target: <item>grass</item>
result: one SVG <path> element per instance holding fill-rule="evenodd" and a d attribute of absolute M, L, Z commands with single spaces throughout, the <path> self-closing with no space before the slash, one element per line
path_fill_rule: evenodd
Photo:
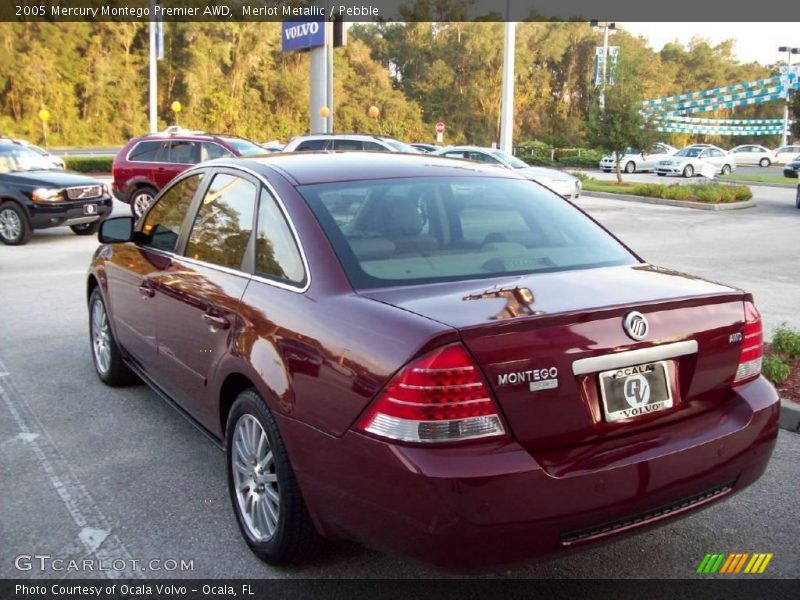
<path fill-rule="evenodd" d="M 628 182 L 603 181 L 590 178 L 583 180 L 583 192 L 599 192 L 620 193 L 646 197 L 712 203 L 727 203 L 745 201 L 752 198 L 752 193 L 749 187 L 742 185 L 716 184 L 712 183 L 696 184 L 657 184 L 641 183 L 637 184 Z"/>
<path fill-rule="evenodd" d="M 784 185 L 788 187 L 793 187 L 797 185 L 797 180 L 781 176 L 767 175 L 757 175 L 733 173 L 730 175 L 724 176 L 720 176 L 720 180 L 737 181 L 743 181 L 753 183 L 766 183 Z"/>

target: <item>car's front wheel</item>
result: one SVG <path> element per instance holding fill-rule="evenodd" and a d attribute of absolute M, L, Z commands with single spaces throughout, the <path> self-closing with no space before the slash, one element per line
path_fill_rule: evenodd
<path fill-rule="evenodd" d="M 31 239 L 33 232 L 24 210 L 20 206 L 13 202 L 0 203 L 0 240 L 6 245 L 22 245 L 26 243 Z"/>
<path fill-rule="evenodd" d="M 136 189 L 131 195 L 130 200 L 131 212 L 136 219 L 139 219 L 149 207 L 152 203 L 157 193 L 154 188 L 147 186 Z"/>
<path fill-rule="evenodd" d="M 630 174 L 634 173 L 636 170 L 636 166 L 634 162 L 633 161 L 629 161 L 625 166 L 625 173 Z"/>
<path fill-rule="evenodd" d="M 70 226 L 70 229 L 77 235 L 82 236 L 86 236 L 96 234 L 98 230 L 100 225 L 100 220 L 89 223 L 79 224 Z"/>
<path fill-rule="evenodd" d="M 227 468 L 229 493 L 240 530 L 252 551 L 265 562 L 275 565 L 297 564 L 307 559 L 319 546 L 320 539 L 306 508 L 285 447 L 273 416 L 258 393 L 252 388 L 239 394 L 230 411 L 226 431 Z"/>
<path fill-rule="evenodd" d="M 89 305 L 89 326 L 93 360 L 96 372 L 101 381 L 107 385 L 115 387 L 129 385 L 138 382 L 138 378 L 128 367 L 124 362 L 110 326 L 109 319 L 104 301 L 99 288 L 95 288 L 90 296 Z"/>
<path fill-rule="evenodd" d="M 724 175 L 728 175 L 730 174 L 732 170 L 730 165 L 724 164 L 721 169 L 721 174 Z"/>
<path fill-rule="evenodd" d="M 769 158 L 762 158 L 759 163 L 760 166 L 765 168 L 770 166 L 771 164 L 771 162 Z"/>
<path fill-rule="evenodd" d="M 689 178 L 693 177 L 694 173 L 694 169 L 692 165 L 688 165 L 684 168 L 683 173 L 683 177 L 688 178 Z"/>

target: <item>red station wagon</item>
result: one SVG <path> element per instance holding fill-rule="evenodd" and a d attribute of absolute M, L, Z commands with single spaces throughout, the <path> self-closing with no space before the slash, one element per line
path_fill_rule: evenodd
<path fill-rule="evenodd" d="M 245 139 L 233 136 L 208 134 L 171 127 L 162 133 L 150 134 L 131 139 L 118 153 L 112 164 L 113 185 L 112 192 L 117 199 L 131 205 L 132 214 L 137 218 L 142 215 L 160 189 L 176 176 L 191 166 L 207 160 L 235 157 L 249 157 L 267 154 L 263 148 Z"/>
<path fill-rule="evenodd" d="M 530 559 L 645 530 L 725 498 L 755 482 L 764 471 L 777 438 L 779 406 L 776 390 L 761 376 L 762 325 L 750 293 L 646 263 L 578 208 L 541 185 L 504 170 L 435 157 L 358 153 L 304 153 L 253 160 L 215 161 L 187 170 L 164 190 L 136 226 L 130 216 L 104 221 L 87 282 L 93 360 L 101 381 L 118 386 L 140 378 L 226 447 L 230 498 L 242 535 L 256 555 L 275 565 L 306 560 L 321 538 L 346 539 L 449 567 L 484 567 Z"/>

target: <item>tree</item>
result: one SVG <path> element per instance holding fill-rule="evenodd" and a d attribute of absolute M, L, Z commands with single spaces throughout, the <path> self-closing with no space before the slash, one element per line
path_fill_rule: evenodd
<path fill-rule="evenodd" d="M 628 146 L 645 151 L 654 140 L 654 134 L 649 130 L 647 120 L 641 111 L 641 86 L 637 79 L 636 65 L 633 61 L 620 59 L 616 68 L 614 84 L 605 87 L 605 106 L 602 110 L 596 97 L 589 111 L 587 126 L 589 137 L 594 146 L 607 150 L 616 157 L 616 173 L 618 182 L 622 183 L 621 160 Z"/>

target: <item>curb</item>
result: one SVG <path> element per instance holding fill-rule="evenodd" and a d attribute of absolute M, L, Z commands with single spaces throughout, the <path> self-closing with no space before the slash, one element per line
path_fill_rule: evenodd
<path fill-rule="evenodd" d="M 797 185 L 793 183 L 782 184 L 774 183 L 758 182 L 742 180 L 730 179 L 716 179 L 720 183 L 728 183 L 732 184 L 753 186 L 760 187 L 766 187 L 784 189 L 792 189 Z"/>
<path fill-rule="evenodd" d="M 800 404 L 781 398 L 780 403 L 781 403 L 780 416 L 780 420 L 779 424 L 780 428 L 796 433 L 800 433 Z"/>
<path fill-rule="evenodd" d="M 672 206 L 714 211 L 733 210 L 751 208 L 757 206 L 756 202 L 753 200 L 739 202 L 714 204 L 690 201 L 674 200 L 605 192 L 595 192 L 583 189 L 582 195 L 593 197 L 631 201 L 649 204 Z"/>

